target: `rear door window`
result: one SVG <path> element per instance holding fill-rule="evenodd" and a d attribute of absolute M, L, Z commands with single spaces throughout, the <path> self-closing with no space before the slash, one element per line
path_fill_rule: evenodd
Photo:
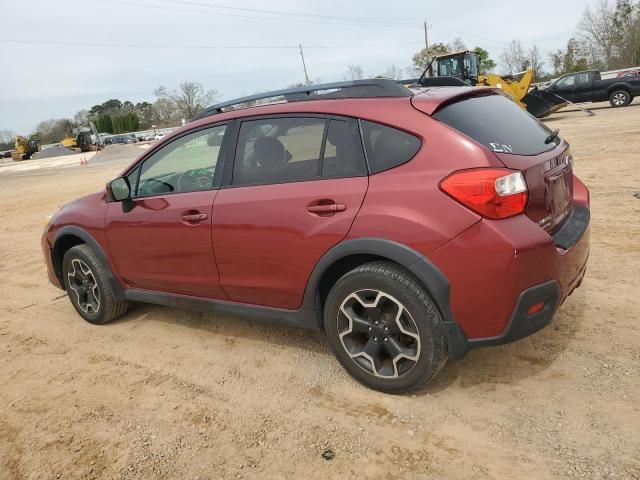
<path fill-rule="evenodd" d="M 470 98 L 451 104 L 436 112 L 433 117 L 480 143 L 495 152 L 502 153 L 524 155 L 535 155 L 554 148 L 560 141 L 557 136 L 550 143 L 545 143 L 552 131 L 515 103 L 502 95 L 484 95 Z"/>
<path fill-rule="evenodd" d="M 372 174 L 396 167 L 405 163 L 412 159 L 421 147 L 421 142 L 419 138 L 413 135 L 397 129 L 373 122 L 367 121 L 361 121 L 362 134 L 365 149 L 370 170 Z"/>
<path fill-rule="evenodd" d="M 355 153 L 349 122 L 345 120 L 319 118 L 290 117 L 292 118 L 270 118 L 246 121 L 241 124 L 236 151 L 232 181 L 233 185 L 249 185 L 272 184 L 314 180 L 324 178 L 336 178 L 366 175 L 366 169 L 362 159 Z"/>

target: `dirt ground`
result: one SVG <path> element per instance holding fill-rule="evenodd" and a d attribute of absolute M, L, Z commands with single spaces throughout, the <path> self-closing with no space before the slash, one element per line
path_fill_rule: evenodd
<path fill-rule="evenodd" d="M 77 315 L 64 294 L 47 283 L 39 242 L 45 216 L 70 199 L 102 188 L 138 151 L 135 146 L 113 147 L 84 165 L 0 172 L 0 479 L 232 479 L 236 478 L 527 479 L 575 478 L 596 479 L 640 479 L 640 345 L 637 340 L 640 309 L 640 200 L 632 195 L 640 189 L 640 102 L 624 109 L 597 108 L 595 118 L 579 112 L 561 112 L 546 121 L 572 144 L 576 171 L 592 191 L 592 251 L 584 285 L 567 300 L 548 329 L 513 345 L 474 350 L 463 360 L 449 363 L 432 385 L 411 395 L 392 396 L 368 390 L 351 379 L 332 356 L 322 334 L 258 324 L 233 318 L 138 305 L 121 320 L 103 327 L 90 326 Z M 330 448 L 335 457 L 326 460 L 321 454 Z"/>

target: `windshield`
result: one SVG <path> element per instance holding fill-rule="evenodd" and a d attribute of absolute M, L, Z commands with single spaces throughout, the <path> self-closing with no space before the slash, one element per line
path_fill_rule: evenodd
<path fill-rule="evenodd" d="M 446 58 L 438 61 L 438 76 L 452 76 L 463 80 L 470 84 L 474 85 L 478 77 L 478 67 L 476 54 L 468 51 L 467 53 Z"/>

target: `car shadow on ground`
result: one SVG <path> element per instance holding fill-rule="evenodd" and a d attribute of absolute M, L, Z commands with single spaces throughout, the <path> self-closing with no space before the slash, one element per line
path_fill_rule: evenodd
<path fill-rule="evenodd" d="M 273 323 L 254 321 L 238 317 L 171 308 L 139 303 L 132 303 L 126 315 L 112 323 L 116 324 L 122 322 L 133 322 L 145 319 L 190 328 L 217 335 L 223 335 L 230 338 L 241 338 L 258 342 L 263 342 L 303 349 L 314 352 L 331 354 L 323 332 L 290 327 Z"/>
<path fill-rule="evenodd" d="M 580 328 L 584 314 L 586 298 L 583 291 L 576 290 L 565 302 L 556 313 L 550 325 L 538 333 L 514 343 L 500 346 L 478 348 L 470 351 L 466 357 L 458 361 L 450 361 L 431 384 L 414 393 L 419 395 L 434 393 L 447 389 L 454 384 L 463 388 L 482 386 L 492 389 L 499 384 L 515 384 L 528 377 L 542 375 L 554 375 L 545 373 L 566 350 Z"/>
<path fill-rule="evenodd" d="M 506 385 L 515 384 L 527 377 L 541 375 L 565 352 L 579 328 L 584 314 L 585 295 L 578 289 L 560 308 L 549 326 L 532 336 L 511 344 L 501 346 L 478 348 L 470 351 L 465 358 L 457 361 L 450 361 L 430 384 L 416 391 L 409 392 L 413 395 L 433 394 L 445 390 L 454 385 L 464 388 L 485 386 L 489 390 L 500 384 Z M 268 323 L 263 323 L 230 316 L 212 314 L 134 303 L 125 316 L 117 320 L 113 324 L 141 321 L 156 321 L 198 330 L 218 336 L 223 335 L 226 342 L 234 342 L 237 338 L 306 350 L 333 357 L 323 332 L 294 328 Z M 319 363 L 317 368 L 324 368 Z"/>

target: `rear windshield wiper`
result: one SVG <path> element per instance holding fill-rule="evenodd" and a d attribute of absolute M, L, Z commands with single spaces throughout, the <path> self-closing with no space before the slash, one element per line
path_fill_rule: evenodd
<path fill-rule="evenodd" d="M 551 134 L 546 138 L 544 143 L 547 144 L 553 142 L 557 137 L 558 139 L 559 129 L 554 129 Z"/>

